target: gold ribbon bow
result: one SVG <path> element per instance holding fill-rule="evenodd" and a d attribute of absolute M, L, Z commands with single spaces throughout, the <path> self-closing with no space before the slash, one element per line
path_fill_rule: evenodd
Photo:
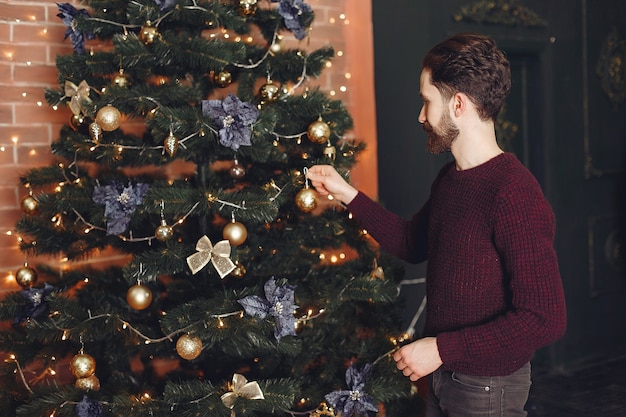
<path fill-rule="evenodd" d="M 221 397 L 222 403 L 228 408 L 232 410 L 238 397 L 255 400 L 264 399 L 264 395 L 257 382 L 248 382 L 246 378 L 243 375 L 234 373 L 231 386 L 229 388 L 233 391 L 225 393 Z M 231 411 L 231 416 L 234 416 L 234 411 Z"/>
<path fill-rule="evenodd" d="M 65 97 L 69 97 L 70 99 L 68 105 L 74 115 L 80 115 L 82 111 L 84 114 L 85 106 L 91 104 L 92 100 L 89 97 L 90 87 L 85 80 L 81 81 L 77 87 L 73 82 L 66 80 L 64 89 L 65 93 Z"/>
<path fill-rule="evenodd" d="M 228 240 L 223 240 L 217 243 L 213 246 L 207 235 L 200 237 L 196 245 L 196 249 L 198 252 L 187 257 L 187 263 L 193 274 L 195 274 L 207 265 L 210 260 L 222 279 L 223 278 L 235 269 L 235 265 L 229 258 L 231 250 L 230 244 Z"/>

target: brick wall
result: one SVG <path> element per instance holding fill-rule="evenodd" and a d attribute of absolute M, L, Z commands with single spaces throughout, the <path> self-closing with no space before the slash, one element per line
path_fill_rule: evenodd
<path fill-rule="evenodd" d="M 72 54 L 71 42 L 63 40 L 65 27 L 57 16 L 58 9 L 54 0 L 0 0 L 0 291 L 13 291 L 19 288 L 13 278 L 14 271 L 25 262 L 25 256 L 18 250 L 17 237 L 11 233 L 17 220 L 23 214 L 19 204 L 28 191 L 19 184 L 18 176 L 32 167 L 47 165 L 53 162 L 49 146 L 56 139 L 62 124 L 69 119 L 70 113 L 66 108 L 52 109 L 44 101 L 44 88 L 58 86 L 55 59 L 58 54 Z M 376 181 L 376 150 L 373 75 L 370 4 L 362 0 L 307 0 L 316 13 L 316 21 L 309 40 L 302 41 L 299 47 L 315 48 L 331 43 L 339 55 L 318 82 L 324 90 L 347 105 L 355 120 L 354 137 L 368 143 L 368 150 L 363 156 L 353 175 L 354 183 L 374 198 L 377 194 Z M 82 9 L 79 1 L 67 1 Z M 51 259 L 50 262 L 63 264 L 61 259 Z M 30 263 L 37 261 L 29 258 Z"/>

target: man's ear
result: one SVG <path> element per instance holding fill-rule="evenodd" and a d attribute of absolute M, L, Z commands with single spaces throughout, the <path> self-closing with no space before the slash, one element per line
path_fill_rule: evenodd
<path fill-rule="evenodd" d="M 467 108 L 470 103 L 468 102 L 469 98 L 465 94 L 461 93 L 457 93 L 453 95 L 451 100 L 452 110 L 453 114 L 457 117 L 461 116 L 467 109 Z"/>

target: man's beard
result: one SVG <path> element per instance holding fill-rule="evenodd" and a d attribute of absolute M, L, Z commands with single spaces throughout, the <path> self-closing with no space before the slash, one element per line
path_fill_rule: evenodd
<path fill-rule="evenodd" d="M 436 130 L 426 120 L 423 124 L 423 128 L 428 135 L 427 146 L 428 151 L 434 154 L 439 154 L 450 151 L 453 141 L 459 136 L 459 131 L 457 127 L 453 122 L 450 116 L 449 112 L 444 112 L 442 115 Z"/>

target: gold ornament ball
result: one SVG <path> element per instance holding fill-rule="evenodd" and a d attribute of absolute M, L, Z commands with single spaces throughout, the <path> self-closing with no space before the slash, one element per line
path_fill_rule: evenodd
<path fill-rule="evenodd" d="M 23 266 L 16 271 L 15 278 L 17 283 L 23 288 L 29 288 L 36 283 L 38 277 L 36 271 L 32 268 L 27 266 Z"/>
<path fill-rule="evenodd" d="M 319 198 L 318 193 L 314 189 L 310 188 L 304 188 L 297 193 L 295 199 L 296 204 L 298 208 L 302 211 L 306 213 L 313 211 L 317 207 Z"/>
<path fill-rule="evenodd" d="M 238 9 L 240 14 L 243 16 L 252 16 L 256 13 L 257 7 L 257 0 L 240 0 Z"/>
<path fill-rule="evenodd" d="M 69 124 L 72 129 L 76 131 L 83 126 L 84 126 L 87 120 L 83 115 L 80 115 L 72 114 L 69 120 Z"/>
<path fill-rule="evenodd" d="M 104 131 L 112 131 L 116 129 L 120 126 L 121 122 L 122 115 L 118 109 L 111 105 L 108 105 L 103 107 L 97 112 L 96 117 L 96 121 Z"/>
<path fill-rule="evenodd" d="M 327 145 L 324 149 L 323 152 L 324 156 L 332 160 L 334 160 L 336 157 L 336 150 L 335 146 L 331 145 L 331 144 L 329 141 Z"/>
<path fill-rule="evenodd" d="M 235 160 L 233 166 L 229 169 L 229 173 L 232 178 L 237 179 L 241 179 L 246 176 L 246 171 L 244 166 L 239 163 Z"/>
<path fill-rule="evenodd" d="M 148 23 L 140 29 L 139 38 L 145 45 L 150 45 L 158 38 L 159 34 L 157 27 L 152 26 L 150 22 L 146 22 Z"/>
<path fill-rule="evenodd" d="M 81 389 L 85 391 L 98 391 L 100 388 L 100 382 L 96 375 L 90 375 L 92 376 L 77 379 L 75 383 L 75 387 Z"/>
<path fill-rule="evenodd" d="M 261 87 L 259 91 L 261 99 L 261 104 L 271 103 L 277 101 L 280 95 L 280 87 L 272 83 L 267 83 Z"/>
<path fill-rule="evenodd" d="M 171 157 L 177 152 L 179 145 L 179 143 L 178 138 L 175 137 L 171 131 L 170 134 L 165 138 L 164 143 L 164 147 L 169 156 Z"/>
<path fill-rule="evenodd" d="M 166 223 L 165 220 L 161 220 L 161 225 L 157 227 L 155 231 L 155 235 L 156 239 L 162 242 L 169 240 L 174 236 L 174 232 L 173 228 Z"/>
<path fill-rule="evenodd" d="M 127 292 L 126 300 L 131 307 L 136 310 L 143 310 L 149 307 L 152 301 L 153 297 L 151 290 L 147 286 L 140 284 L 136 284 L 129 288 Z"/>
<path fill-rule="evenodd" d="M 309 139 L 311 141 L 318 144 L 326 143 L 330 136 L 331 131 L 328 124 L 321 120 L 316 120 L 308 126 L 307 132 L 307 136 Z"/>
<path fill-rule="evenodd" d="M 95 359 L 91 356 L 87 354 L 83 353 L 79 353 L 72 358 L 70 362 L 70 369 L 73 375 L 77 378 L 86 378 L 94 375 L 96 368 L 96 363 Z"/>
<path fill-rule="evenodd" d="M 88 128 L 89 132 L 89 134 L 94 143 L 98 144 L 103 134 L 103 130 L 101 126 L 97 122 L 93 122 L 91 123 L 90 123 Z"/>
<path fill-rule="evenodd" d="M 247 271 L 244 265 L 239 262 L 240 261 L 235 261 L 235 269 L 229 274 L 237 278 L 243 278 L 245 275 Z"/>
<path fill-rule="evenodd" d="M 32 215 L 37 213 L 39 209 L 38 202 L 33 196 L 29 195 L 22 199 L 20 206 L 23 212 L 27 214 Z"/>
<path fill-rule="evenodd" d="M 232 83 L 232 75 L 229 71 L 223 70 L 214 74 L 213 79 L 214 83 L 218 86 L 224 88 L 222 87 L 226 87 Z"/>
<path fill-rule="evenodd" d="M 244 243 L 247 238 L 247 230 L 245 226 L 241 223 L 236 221 L 232 221 L 225 226 L 223 230 L 223 238 L 228 240 L 232 246 L 238 246 Z"/>
<path fill-rule="evenodd" d="M 196 336 L 185 334 L 178 339 L 176 345 L 176 350 L 179 355 L 184 359 L 188 360 L 192 360 L 198 357 L 202 350 L 202 342 L 200 338 Z"/>
<path fill-rule="evenodd" d="M 128 78 L 125 73 L 123 69 L 120 69 L 119 73 L 114 76 L 113 80 L 113 84 L 121 88 L 124 88 L 128 86 L 129 82 Z"/>

